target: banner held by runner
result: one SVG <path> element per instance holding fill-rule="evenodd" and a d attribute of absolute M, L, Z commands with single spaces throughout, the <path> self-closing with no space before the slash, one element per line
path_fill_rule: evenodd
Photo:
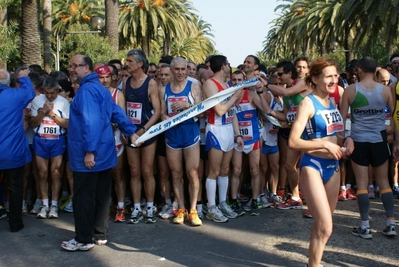
<path fill-rule="evenodd" d="M 253 78 L 226 89 L 210 97 L 188 109 L 168 119 L 158 123 L 149 128 L 146 132 L 137 139 L 137 143 L 142 143 L 175 126 L 182 122 L 187 120 L 200 114 L 213 107 L 236 92 L 238 90 L 242 88 L 255 86 L 259 80 L 258 78 Z M 132 144 L 133 148 L 136 145 Z"/>

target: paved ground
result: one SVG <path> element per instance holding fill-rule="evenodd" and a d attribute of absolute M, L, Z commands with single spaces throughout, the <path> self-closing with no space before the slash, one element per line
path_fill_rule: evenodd
<path fill-rule="evenodd" d="M 307 259 L 307 249 L 312 219 L 302 219 L 302 211 L 292 210 L 282 211 L 270 208 L 262 210 L 261 215 L 256 217 L 244 216 L 224 224 L 219 224 L 204 220 L 203 226 L 195 228 L 188 225 L 174 225 L 170 222 L 160 219 L 153 226 L 142 223 L 136 225 L 116 224 L 110 221 L 109 241 L 107 246 L 97 247 L 88 252 L 67 252 L 60 249 L 60 242 L 74 237 L 73 214 L 60 213 L 59 220 L 39 220 L 30 215 L 24 215 L 25 228 L 17 233 L 9 233 L 8 224 L 4 219 L 0 221 L 0 266 L 14 267 L 25 266 L 153 266 L 260 266 L 303 266 Z M 380 198 L 371 202 L 371 226 L 373 230 L 373 240 L 364 240 L 350 234 L 351 229 L 358 224 L 359 218 L 356 207 L 356 201 L 340 202 L 334 214 L 334 232 L 327 245 L 323 259 L 323 266 L 399 266 L 399 237 L 387 238 L 380 233 L 385 224 L 383 208 Z M 399 214 L 399 200 L 395 200 L 395 212 Z"/>

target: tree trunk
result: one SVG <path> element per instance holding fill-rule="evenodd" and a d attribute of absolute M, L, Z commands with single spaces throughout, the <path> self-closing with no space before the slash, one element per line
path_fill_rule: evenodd
<path fill-rule="evenodd" d="M 40 5 L 38 0 L 22 0 L 22 62 L 24 65 L 37 64 L 41 65 L 41 52 L 39 26 L 39 15 Z"/>
<path fill-rule="evenodd" d="M 163 54 L 164 55 L 170 55 L 170 48 L 171 44 L 170 35 L 167 33 L 165 33 L 164 39 Z"/>
<path fill-rule="evenodd" d="M 150 47 L 149 48 L 150 41 L 148 36 L 143 36 L 142 39 L 142 49 L 146 55 L 148 59 L 149 55 Z"/>
<path fill-rule="evenodd" d="M 118 51 L 119 49 L 119 39 L 118 30 L 119 8 L 119 0 L 105 0 L 106 18 L 105 17 L 106 27 L 106 35 L 110 41 L 112 46 L 113 50 Z"/>
<path fill-rule="evenodd" d="M 52 57 L 51 44 L 52 22 L 52 5 L 51 0 L 43 0 L 43 32 L 44 54 L 44 70 L 48 73 L 52 72 L 51 71 L 52 65 Z"/>
<path fill-rule="evenodd" d="M 0 6 L 0 25 L 5 27 L 6 25 L 7 27 L 7 20 L 8 22 L 7 13 L 7 8 L 5 7 L 1 8 Z M 7 62 L 0 58 L 0 69 L 6 69 L 7 66 Z"/>

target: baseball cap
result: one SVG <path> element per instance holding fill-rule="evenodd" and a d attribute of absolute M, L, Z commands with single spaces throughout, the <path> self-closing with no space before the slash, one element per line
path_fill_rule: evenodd
<path fill-rule="evenodd" d="M 109 67 L 105 65 L 106 66 L 101 66 L 97 68 L 95 69 L 97 70 L 95 70 L 97 74 L 102 75 L 106 75 L 111 73 L 111 71 Z"/>

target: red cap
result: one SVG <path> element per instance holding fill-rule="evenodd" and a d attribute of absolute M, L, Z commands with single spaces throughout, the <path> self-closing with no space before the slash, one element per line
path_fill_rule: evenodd
<path fill-rule="evenodd" d="M 95 71 L 100 75 L 106 75 L 111 73 L 111 72 L 109 67 L 105 65 L 106 66 L 101 66 L 97 68 L 96 69 Z"/>

